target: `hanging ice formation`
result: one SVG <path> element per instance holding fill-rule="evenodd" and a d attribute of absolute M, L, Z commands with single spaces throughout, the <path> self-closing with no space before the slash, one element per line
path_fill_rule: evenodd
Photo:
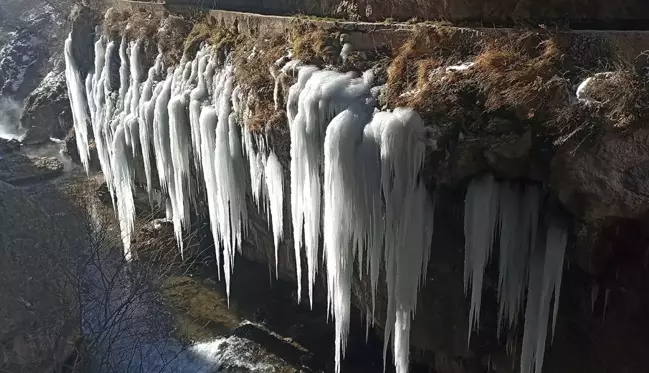
<path fill-rule="evenodd" d="M 90 154 L 88 144 L 88 124 L 90 120 L 88 112 L 88 108 L 85 93 L 84 85 L 76 62 L 72 52 L 72 36 L 71 32 L 65 42 L 66 79 L 69 97 L 72 110 L 76 140 L 78 147 L 80 159 L 86 171 L 89 172 L 89 162 Z"/>
<path fill-rule="evenodd" d="M 558 217 L 542 213 L 543 193 L 539 186 L 508 182 L 498 182 L 491 174 L 473 180 L 468 188 L 465 205 L 465 290 L 470 292 L 471 304 L 469 320 L 469 338 L 473 329 L 478 330 L 484 271 L 492 254 L 492 248 L 497 236 L 499 241 L 498 320 L 498 335 L 502 330 L 515 331 L 519 323 L 519 316 L 523 308 L 525 317 L 521 353 L 521 373 L 541 373 L 545 350 L 550 307 L 553 301 L 552 331 L 554 332 L 558 310 L 564 256 L 567 239 L 567 234 Z M 524 306 L 526 292 L 527 298 Z"/>
<path fill-rule="evenodd" d="M 409 360 L 409 328 L 416 308 L 417 292 L 426 272 L 432 236 L 433 202 L 420 177 L 426 145 L 426 129 L 420 117 L 410 109 L 377 112 L 371 72 L 359 76 L 304 65 L 289 55 L 275 63 L 274 75 L 278 82 L 281 76 L 297 75 L 297 82 L 287 91 L 286 103 L 291 136 L 291 220 L 293 224 L 299 295 L 301 291 L 301 256 L 304 247 L 307 266 L 307 285 L 311 304 L 319 261 L 320 239 L 324 238 L 323 255 L 328 285 L 328 306 L 336 328 L 336 371 L 340 371 L 349 326 L 352 276 L 368 277 L 371 287 L 372 305 L 367 311 L 372 320 L 380 271 L 385 272 L 388 301 L 387 325 L 385 329 L 386 350 L 390 343 L 398 373 L 407 373 Z M 130 260 L 130 241 L 133 234 L 135 214 L 133 190 L 136 176 L 144 177 L 150 200 L 164 205 L 173 224 L 179 247 L 183 249 L 183 233 L 189 226 L 191 204 L 197 197 L 197 179 L 203 182 L 220 275 L 222 270 L 229 294 L 235 255 L 240 250 L 247 231 L 248 212 L 246 192 L 248 186 L 259 211 L 265 212 L 273 232 L 276 265 L 285 229 L 284 222 L 284 168 L 266 135 L 253 134 L 245 129 L 253 102 L 245 87 L 237 86 L 231 56 L 222 63 L 208 47 L 202 47 L 193 60 L 184 56 L 176 67 L 164 66 L 161 54 L 147 72 L 144 66 L 142 41 L 112 40 L 102 37 L 95 43 L 94 71 L 83 82 L 71 53 L 66 54 L 71 101 L 73 105 L 80 153 L 88 154 L 87 123 L 91 124 L 101 166 L 115 204 L 124 241 L 125 256 Z M 111 61 L 119 54 L 119 78 L 111 68 Z M 280 106 L 279 82 L 274 101 Z M 165 197 L 157 199 L 157 189 Z M 144 175 L 135 175 L 142 167 Z"/>
<path fill-rule="evenodd" d="M 370 276 L 373 298 L 376 292 L 382 258 L 386 274 L 388 309 L 385 336 L 386 349 L 391 337 L 396 372 L 408 372 L 409 354 L 409 328 L 416 306 L 417 292 L 426 267 L 432 238 L 433 207 L 429 194 L 419 179 L 426 146 L 426 130 L 420 117 L 411 110 L 398 109 L 393 112 L 377 112 L 370 92 L 373 76 L 368 72 L 361 77 L 329 71 L 320 71 L 308 65 L 299 69 L 298 81 L 290 90 L 287 107 L 291 131 L 291 169 L 292 213 L 296 258 L 300 262 L 300 251 L 303 246 L 306 252 L 310 302 L 316 274 L 320 234 L 320 202 L 324 201 L 322 231 L 328 291 L 328 307 L 335 322 L 335 349 L 336 371 L 340 371 L 341 360 L 344 356 L 351 304 L 351 286 L 355 260 L 359 265 L 357 272 L 359 276 Z M 321 169 L 324 173 L 324 185 L 320 180 Z"/>

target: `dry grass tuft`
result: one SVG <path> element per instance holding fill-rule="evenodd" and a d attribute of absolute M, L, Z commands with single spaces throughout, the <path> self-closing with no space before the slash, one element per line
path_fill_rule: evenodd
<path fill-rule="evenodd" d="M 216 50 L 220 50 L 226 48 L 231 49 L 234 45 L 238 36 L 223 25 L 217 23 L 211 16 L 205 16 L 195 22 L 192 29 L 184 42 L 183 50 L 188 58 L 193 58 L 203 42 L 208 42 Z"/>
<path fill-rule="evenodd" d="M 519 37 L 513 35 L 490 42 L 476 59 L 472 74 L 480 92 L 485 98 L 485 111 L 494 112 L 502 109 L 513 110 L 519 119 L 529 119 L 534 117 L 540 112 L 550 110 L 569 101 L 570 94 L 567 80 L 562 78 L 562 74 L 570 68 L 566 52 L 567 44 L 552 36 L 544 37 L 534 33 L 526 33 Z"/>
<path fill-rule="evenodd" d="M 287 123 L 284 111 L 276 111 L 273 97 L 275 81 L 270 71 L 276 61 L 287 54 L 287 41 L 285 35 L 279 34 L 259 35 L 258 37 L 240 38 L 235 48 L 235 79 L 250 96 L 251 116 L 247 122 L 250 130 L 260 131 L 270 126 Z"/>
<path fill-rule="evenodd" d="M 408 90 L 416 89 L 420 90 L 429 84 L 431 72 L 446 64 L 456 63 L 460 60 L 475 54 L 476 48 L 472 35 L 460 33 L 455 29 L 447 27 L 436 27 L 422 26 L 416 28 L 412 36 L 396 53 L 388 69 L 388 82 L 387 101 L 399 104 L 408 104 L 399 97 Z"/>
<path fill-rule="evenodd" d="M 646 76 L 630 69 L 625 69 L 612 73 L 609 78 L 601 79 L 594 79 L 588 89 L 591 96 L 600 103 L 598 105 L 605 114 L 605 118 L 609 125 L 616 128 L 629 129 L 645 126 L 649 119 L 649 81 Z"/>
<path fill-rule="evenodd" d="M 161 21 L 159 17 L 152 13 L 141 10 L 133 13 L 128 19 L 127 25 L 123 32 L 127 39 L 130 40 L 142 39 L 148 42 L 151 41 L 157 41 L 158 30 L 160 26 Z"/>
<path fill-rule="evenodd" d="M 118 10 L 114 8 L 110 8 L 106 14 L 102 25 L 103 29 L 103 34 L 108 36 L 111 39 L 116 40 L 122 37 L 127 27 L 131 13 L 126 10 Z"/>
<path fill-rule="evenodd" d="M 290 33 L 291 46 L 295 58 L 300 60 L 307 64 L 312 64 L 321 66 L 337 64 L 340 59 L 339 55 L 342 44 L 340 40 L 341 33 L 336 31 L 331 31 L 315 25 L 311 23 L 299 23 L 294 26 Z"/>
<path fill-rule="evenodd" d="M 191 20 L 180 16 L 170 15 L 162 20 L 158 35 L 159 46 L 163 54 L 165 66 L 172 66 L 176 64 L 181 60 L 184 50 L 184 44 L 187 37 L 192 29 L 192 24 Z"/>

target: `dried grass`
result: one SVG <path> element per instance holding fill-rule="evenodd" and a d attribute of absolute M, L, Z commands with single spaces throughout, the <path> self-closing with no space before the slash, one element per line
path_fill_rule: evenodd
<path fill-rule="evenodd" d="M 187 37 L 192 29 L 192 21 L 182 16 L 170 15 L 162 20 L 160 29 L 158 35 L 159 46 L 163 54 L 163 58 L 166 66 L 172 66 L 178 63 L 181 59 L 184 52 L 184 44 Z"/>
<path fill-rule="evenodd" d="M 274 66 L 275 62 L 287 54 L 287 40 L 284 34 L 260 35 L 256 37 L 240 38 L 235 48 L 235 79 L 250 96 L 251 107 L 251 117 L 247 122 L 250 131 L 261 131 L 268 127 L 286 124 L 287 120 L 284 112 L 275 110 L 274 97 L 273 97 L 275 81 L 269 70 Z"/>
<path fill-rule="evenodd" d="M 309 22 L 296 24 L 290 32 L 291 47 L 295 58 L 300 60 L 307 64 L 319 65 L 319 66 L 336 64 L 340 61 L 339 53 L 342 46 L 340 39 L 341 33 L 337 31 L 328 30 Z"/>
<path fill-rule="evenodd" d="M 649 119 L 649 81 L 646 76 L 628 68 L 623 70 L 619 70 L 613 73 L 610 78 L 604 79 L 595 79 L 589 87 L 589 92 L 592 97 L 600 103 L 598 105 L 605 114 L 605 118 L 610 125 L 616 128 L 629 129 L 645 126 Z"/>
<path fill-rule="evenodd" d="M 485 98 L 485 110 L 490 113 L 503 109 L 515 111 L 517 117 L 521 119 L 531 119 L 541 112 L 546 112 L 569 101 L 570 92 L 567 80 L 562 78 L 562 74 L 570 68 L 566 54 L 567 44 L 554 36 L 542 36 L 536 33 L 526 33 L 516 38 L 507 37 L 496 40 L 488 44 L 481 54 L 476 59 L 472 74 L 480 92 Z"/>
<path fill-rule="evenodd" d="M 205 16 L 194 23 L 193 27 L 189 34 L 185 40 L 183 50 L 188 58 L 193 58 L 203 42 L 208 42 L 216 50 L 220 50 L 226 48 L 231 49 L 234 45 L 238 36 L 223 25 L 218 23 L 215 19 L 209 16 Z"/>
<path fill-rule="evenodd" d="M 127 27 L 129 20 L 131 16 L 131 12 L 127 10 L 119 10 L 115 8 L 110 8 L 107 12 L 104 19 L 102 26 L 103 30 L 103 34 L 108 36 L 111 39 L 116 40 L 122 37 Z"/>

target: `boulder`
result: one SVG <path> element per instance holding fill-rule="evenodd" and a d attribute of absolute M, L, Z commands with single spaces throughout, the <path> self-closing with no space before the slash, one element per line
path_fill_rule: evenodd
<path fill-rule="evenodd" d="M 576 150 L 574 145 L 569 145 L 559 148 L 551 163 L 551 184 L 562 202 L 573 214 L 587 221 L 594 221 L 609 217 L 637 219 L 643 217 L 649 210 L 649 162 L 646 157 L 649 152 L 649 129 L 639 129 L 626 133 L 611 133 L 604 135 L 596 144 L 579 146 Z"/>
<path fill-rule="evenodd" d="M 0 138 L 0 156 L 2 156 L 10 153 L 20 149 L 21 144 L 18 140 L 14 139 L 9 140 L 2 138 Z"/>
<path fill-rule="evenodd" d="M 37 203 L 26 195 L 22 190 L 0 181 L 0 283 L 3 287 L 0 296 L 0 371 L 13 372 L 52 372 L 60 366 L 71 353 L 79 333 L 79 313 L 74 282 L 67 276 L 72 268 L 65 259 L 75 257 L 67 252 L 71 247 L 54 227 L 53 222 Z"/>
<path fill-rule="evenodd" d="M 39 181 L 53 178 L 62 174 L 65 166 L 58 159 L 51 157 L 42 157 L 27 155 L 17 152 L 12 152 L 3 156 L 0 160 L 0 181 L 16 185 Z"/>
<path fill-rule="evenodd" d="M 45 142 L 52 137 L 61 139 L 65 137 L 73 124 L 73 120 L 66 87 L 65 73 L 52 71 L 47 75 L 36 89 L 26 98 L 24 109 L 20 119 L 21 127 L 27 133 L 22 141 L 24 144 L 35 144 Z"/>

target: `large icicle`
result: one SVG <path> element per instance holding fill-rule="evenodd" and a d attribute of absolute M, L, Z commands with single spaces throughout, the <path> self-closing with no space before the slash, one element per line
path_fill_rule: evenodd
<path fill-rule="evenodd" d="M 218 277 L 221 278 L 221 260 L 220 243 L 221 239 L 219 233 L 219 217 L 216 203 L 217 193 L 218 195 L 216 180 L 214 172 L 213 162 L 215 155 L 215 132 L 218 121 L 218 117 L 216 111 L 213 107 L 210 106 L 203 108 L 199 119 L 201 135 L 201 143 L 202 166 L 207 195 L 208 207 L 210 222 L 215 248 L 215 252 L 217 263 Z"/>
<path fill-rule="evenodd" d="M 530 252 L 536 241 L 537 230 L 541 199 L 542 194 L 540 188 L 534 185 L 529 185 L 510 183 L 501 183 L 499 201 L 500 208 L 499 219 L 500 236 L 499 275 L 498 292 L 499 296 L 498 335 L 500 336 L 502 327 L 506 326 L 510 329 L 518 325 L 518 317 L 524 298 L 526 281 L 528 277 L 527 266 Z"/>
<path fill-rule="evenodd" d="M 112 168 L 115 172 L 114 177 L 117 202 L 118 216 L 124 248 L 124 253 L 126 260 L 131 260 L 132 255 L 130 246 L 132 234 L 134 229 L 135 213 L 135 209 L 133 195 L 133 161 L 132 154 L 126 143 L 126 138 L 128 130 L 128 122 L 127 124 L 118 126 L 112 144 L 113 149 Z"/>
<path fill-rule="evenodd" d="M 197 86 L 191 91 L 189 107 L 189 124 L 191 129 L 192 147 L 194 158 L 194 165 L 197 172 L 201 170 L 201 127 L 200 122 L 201 108 L 204 101 L 208 98 L 208 94 L 206 80 L 205 71 L 207 67 L 209 56 L 205 55 L 200 59 L 197 72 L 198 76 Z"/>
<path fill-rule="evenodd" d="M 157 85 L 156 89 L 153 88 L 161 59 L 159 57 L 153 66 L 149 70 L 147 79 L 143 86 L 139 104 L 139 135 L 148 194 L 150 203 L 153 199 L 152 170 L 151 158 L 153 137 L 153 129 L 155 102 L 161 90 L 161 85 Z"/>
<path fill-rule="evenodd" d="M 343 74 L 332 71 L 317 71 L 312 67 L 304 67 L 300 70 L 298 81 L 290 90 L 287 110 L 291 131 L 291 186 L 292 216 L 297 266 L 299 273 L 300 249 L 304 246 L 306 251 L 309 296 L 310 304 L 313 304 L 313 291 L 317 270 L 317 259 L 320 238 L 322 186 L 321 179 L 324 137 L 327 124 L 339 113 L 346 109 L 350 103 L 369 92 L 369 82 L 360 78 L 355 79 L 352 73 Z M 299 93 L 298 101 L 294 96 Z M 298 281 L 302 276 L 298 275 Z M 297 101 L 297 111 L 295 106 Z"/>
<path fill-rule="evenodd" d="M 169 183 L 171 183 L 173 172 L 171 157 L 170 142 L 168 104 L 171 97 L 171 90 L 173 71 L 170 71 L 165 81 L 161 83 L 162 89 L 156 99 L 154 110 L 153 134 L 156 165 L 160 187 L 164 194 L 169 191 Z"/>
<path fill-rule="evenodd" d="M 276 276 L 278 276 L 279 243 L 283 239 L 284 229 L 284 179 L 283 168 L 274 151 L 271 151 L 267 159 L 265 170 L 265 179 L 269 202 L 269 219 L 273 232 L 275 252 L 275 258 Z"/>
<path fill-rule="evenodd" d="M 557 317 L 565 249 L 567 241 L 567 233 L 556 218 L 548 214 L 548 222 L 547 235 L 533 251 L 530 258 L 530 275 L 528 289 L 528 296 L 525 314 L 525 322 L 523 340 L 521 351 L 521 373 L 542 373 L 545 352 L 551 302 L 554 296 L 554 305 L 552 327 L 553 335 Z"/>
<path fill-rule="evenodd" d="M 334 118 L 327 128 L 324 144 L 324 210 L 323 233 L 327 275 L 328 299 L 328 307 L 333 315 L 335 323 L 335 371 L 340 373 L 340 365 L 345 353 L 351 307 L 351 286 L 354 257 L 354 243 L 359 240 L 358 236 L 368 233 L 355 230 L 357 215 L 365 213 L 359 204 L 357 188 L 364 188 L 366 183 L 355 178 L 358 173 L 357 167 L 356 148 L 361 141 L 365 124 L 369 122 L 370 114 L 361 103 L 357 103 Z"/>
<path fill-rule="evenodd" d="M 187 122 L 188 116 L 186 94 L 182 93 L 170 99 L 168 107 L 171 157 L 172 165 L 174 170 L 173 187 L 170 191 L 170 196 L 172 201 L 173 215 L 173 221 L 176 238 L 181 250 L 181 255 L 183 255 L 183 249 L 182 230 L 189 222 L 189 197 L 187 193 L 191 190 L 190 175 L 190 169 L 191 139 L 190 130 Z"/>
<path fill-rule="evenodd" d="M 465 237 L 465 254 L 464 283 L 466 293 L 471 287 L 471 302 L 469 318 L 469 331 L 468 340 L 470 341 L 472 330 L 479 327 L 479 322 L 482 294 L 484 272 L 491 255 L 499 208 L 499 184 L 495 182 L 492 174 L 473 180 L 469 186 L 466 194 L 464 223 Z"/>
<path fill-rule="evenodd" d="M 85 94 L 84 95 L 85 86 L 80 75 L 77 64 L 72 53 L 72 36 L 71 32 L 65 42 L 66 79 L 70 103 L 71 105 L 77 145 L 80 158 L 86 172 L 89 173 L 89 159 L 90 157 L 88 137 L 88 127 L 90 123 L 90 118 L 88 112 L 88 107 Z"/>
<path fill-rule="evenodd" d="M 410 321 L 414 314 L 423 268 L 421 260 L 426 257 L 432 241 L 432 222 L 434 210 L 426 189 L 419 183 L 419 173 L 423 165 L 426 143 L 425 139 L 426 131 L 421 118 L 413 110 L 397 109 L 392 113 L 384 115 L 381 136 L 381 157 L 382 171 L 381 182 L 385 203 L 385 263 L 388 292 L 388 308 L 384 339 L 386 346 L 394 329 L 393 351 L 397 373 L 407 373 L 409 363 L 409 337 Z"/>
<path fill-rule="evenodd" d="M 218 230 L 223 248 L 223 262 L 227 293 L 229 300 L 230 286 L 230 280 L 234 263 L 235 250 L 241 250 L 243 236 L 247 229 L 247 212 L 245 187 L 246 179 L 244 171 L 245 165 L 241 148 L 240 136 L 235 114 L 231 112 L 230 101 L 236 97 L 233 93 L 234 78 L 230 66 L 226 66 L 226 75 L 223 88 L 218 105 L 218 121 L 215 140 L 216 148 L 213 166 L 217 189 L 216 202 L 219 226 Z"/>

